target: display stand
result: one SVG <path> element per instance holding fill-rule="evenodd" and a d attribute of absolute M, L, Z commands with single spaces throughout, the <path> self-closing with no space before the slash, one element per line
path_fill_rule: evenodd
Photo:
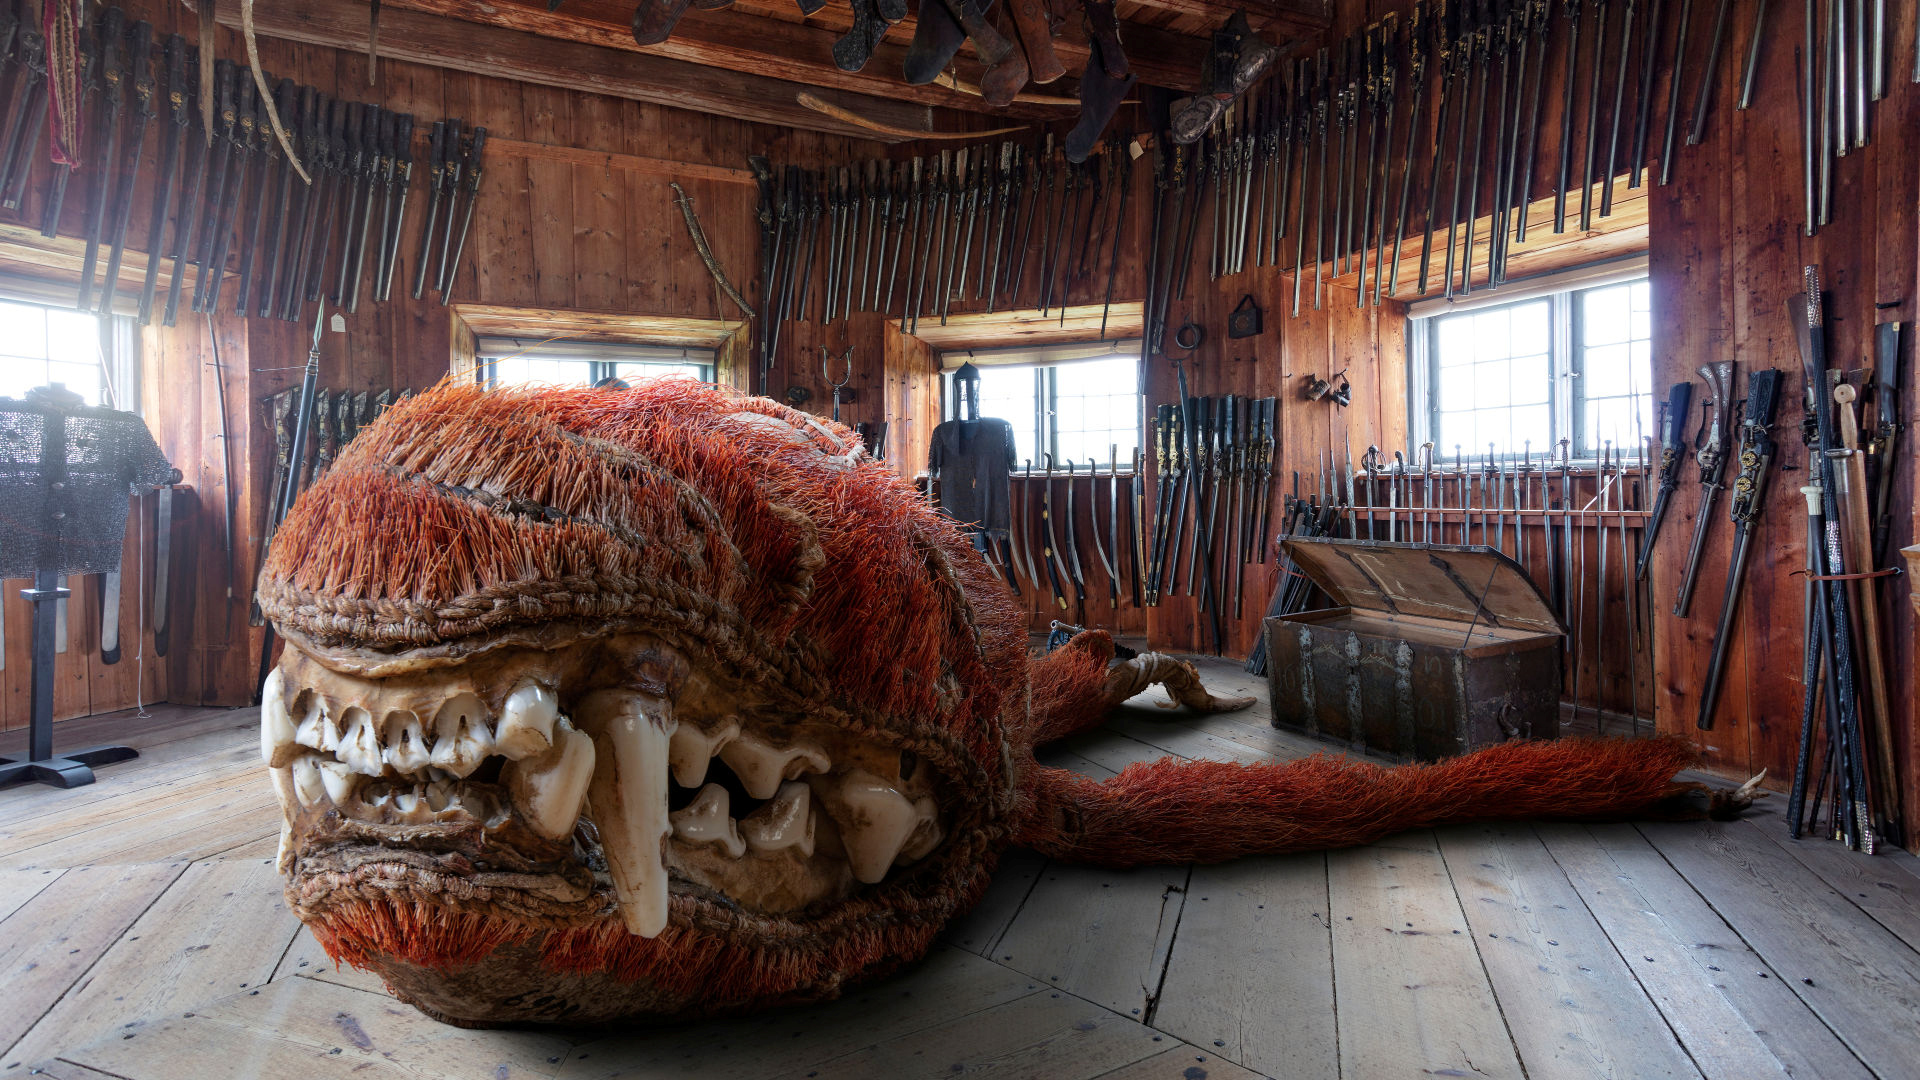
<path fill-rule="evenodd" d="M 59 585 L 59 574 L 42 570 L 36 576 L 34 588 L 23 589 L 21 594 L 34 604 L 31 670 L 31 722 L 26 759 L 0 758 L 0 787 L 29 780 L 68 789 L 94 783 L 93 767 L 138 757 L 138 751 L 122 745 L 95 746 L 55 756 L 52 747 L 56 604 L 70 595 L 70 590 Z"/>

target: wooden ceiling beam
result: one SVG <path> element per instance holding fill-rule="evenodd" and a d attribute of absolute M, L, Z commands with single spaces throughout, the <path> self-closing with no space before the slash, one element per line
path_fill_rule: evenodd
<path fill-rule="evenodd" d="M 934 110 L 894 97 L 876 97 L 815 88 L 807 84 L 501 28 L 388 7 L 383 10 L 379 55 L 392 59 L 564 89 L 601 94 L 781 126 L 884 142 L 892 141 L 799 105 L 798 95 L 809 90 L 849 110 L 896 127 L 919 131 L 936 131 Z M 259 4 L 254 12 L 256 30 L 266 37 L 364 52 L 368 34 L 368 8 L 356 0 L 304 0 L 299 4 Z M 238 5 L 222 5 L 216 13 L 221 24 L 238 27 Z"/>
<path fill-rule="evenodd" d="M 846 27 L 818 20 L 791 22 L 742 10 L 688 11 L 667 41 L 652 46 L 638 46 L 631 33 L 632 0 L 573 0 L 558 11 L 549 11 L 544 0 L 477 4 L 467 0 L 387 0 L 382 11 L 401 9 L 643 55 L 904 102 L 1021 119 L 1055 119 L 1072 117 L 1072 110 L 1059 107 L 1019 105 L 998 109 L 975 97 L 938 85 L 908 86 L 900 76 L 907 51 L 897 26 L 860 72 L 846 72 L 835 66 L 831 47 Z M 968 58 L 962 65 L 962 78 L 977 83 L 979 67 Z M 1062 93 L 1075 94 L 1071 82 Z"/>

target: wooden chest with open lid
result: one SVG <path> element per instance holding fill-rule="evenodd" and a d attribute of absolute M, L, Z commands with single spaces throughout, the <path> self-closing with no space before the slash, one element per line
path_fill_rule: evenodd
<path fill-rule="evenodd" d="M 1452 756 L 1515 738 L 1550 738 L 1559 736 L 1560 640 L 1566 631 L 1519 565 L 1494 549 L 1330 538 L 1297 538 L 1283 543 L 1294 564 L 1331 598 L 1335 607 L 1265 619 L 1273 725 L 1346 742 L 1355 747 L 1421 761 Z"/>

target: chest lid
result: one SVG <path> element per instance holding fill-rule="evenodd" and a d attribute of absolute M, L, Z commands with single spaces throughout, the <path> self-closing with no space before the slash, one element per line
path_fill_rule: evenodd
<path fill-rule="evenodd" d="M 1304 537 L 1285 540 L 1282 546 L 1297 568 L 1331 597 L 1335 605 L 1390 616 L 1416 616 L 1492 628 L 1533 631 L 1544 634 L 1566 634 L 1566 630 L 1520 566 L 1504 554 L 1487 547 L 1396 543 L 1323 537 Z"/>

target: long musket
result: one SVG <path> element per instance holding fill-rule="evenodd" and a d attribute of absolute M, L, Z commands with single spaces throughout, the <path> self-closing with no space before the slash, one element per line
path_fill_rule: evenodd
<path fill-rule="evenodd" d="M 1693 112 L 1691 124 L 1687 136 L 1687 145 L 1698 145 L 1703 139 L 1714 86 L 1717 80 L 1717 68 L 1723 47 L 1732 0 L 1720 0 L 1718 5 Z"/>
<path fill-rule="evenodd" d="M 98 38 L 83 25 L 78 28 L 74 64 L 80 74 L 78 110 L 72 116 L 77 121 L 94 109 L 94 100 L 101 89 L 101 58 Z M 65 196 L 75 165 L 71 162 L 59 162 L 54 165 L 44 205 L 40 230 L 43 236 L 51 238 L 58 234 Z M 54 46 L 56 41 L 50 36 L 48 41 L 47 60 L 50 78 L 64 80 L 66 73 L 52 70 L 58 57 Z M 45 124 L 40 120 L 28 148 L 29 154 L 38 141 L 39 127 Z M 20 172 L 21 183 L 31 171 L 29 160 Z M 98 128 L 98 119 L 86 122 Z M 97 33 L 99 26 L 97 21 L 91 29 Z M 16 204 L 9 204 L 6 209 L 14 209 Z"/>
<path fill-rule="evenodd" d="M 1575 100 L 1578 81 L 1579 39 L 1582 20 L 1581 0 L 1564 0 L 1564 17 L 1568 27 L 1567 65 L 1563 77 L 1562 122 L 1554 203 L 1553 234 L 1560 234 L 1565 232 L 1567 197 L 1570 184 L 1575 127 Z"/>
<path fill-rule="evenodd" d="M 414 164 L 412 145 L 412 131 L 415 118 L 410 114 L 401 114 L 395 121 L 393 140 L 397 160 L 394 167 L 394 191 L 389 200 L 392 206 L 390 229 L 383 224 L 383 233 L 386 237 L 379 286 L 374 298 L 384 301 L 390 298 L 393 278 L 398 262 L 399 247 L 402 239 L 407 204 L 409 200 Z"/>
<path fill-rule="evenodd" d="M 201 271 L 200 281 L 206 284 L 197 310 L 204 312 L 215 311 L 225 278 L 225 265 L 232 241 L 234 224 L 244 183 L 253 157 L 254 119 L 256 109 L 255 90 L 250 70 L 236 68 L 235 125 L 230 135 L 223 130 L 223 135 L 231 140 L 230 180 L 224 191 L 213 226 L 206 262 Z"/>
<path fill-rule="evenodd" d="M 424 296 L 430 262 L 429 258 L 445 191 L 444 181 L 450 155 L 448 145 L 449 121 L 440 120 L 434 122 L 431 129 L 429 151 L 429 169 L 427 181 L 429 196 L 427 211 L 423 222 L 421 238 L 411 295 L 415 300 Z"/>
<path fill-rule="evenodd" d="M 1146 606 L 1157 606 L 1160 598 L 1160 588 L 1169 521 L 1169 500 L 1175 485 L 1171 473 L 1171 463 L 1168 450 L 1173 408 L 1169 403 L 1156 406 L 1156 415 L 1152 423 L 1156 477 L 1155 489 L 1156 499 L 1151 521 L 1152 533 L 1145 583 L 1144 599 Z"/>
<path fill-rule="evenodd" d="M 1617 155 L 1624 104 L 1624 94 L 1627 78 L 1633 31 L 1638 0 L 1624 0 L 1618 60 L 1607 144 L 1606 167 L 1601 176 L 1603 186 L 1600 203 L 1600 217 L 1611 216 L 1614 184 L 1613 179 L 1617 174 Z"/>
<path fill-rule="evenodd" d="M 1659 184 L 1664 187 L 1670 182 L 1676 147 L 1675 142 L 1678 126 L 1683 81 L 1678 74 L 1686 56 L 1688 33 L 1691 21 L 1692 0 L 1681 0 L 1674 53 L 1673 76 L 1670 80 L 1664 136 L 1660 164 Z"/>
<path fill-rule="evenodd" d="M 381 238 L 373 233 L 374 208 L 377 204 L 386 207 L 391 187 L 394 155 L 397 151 L 393 144 L 392 115 L 378 106 L 367 104 L 364 124 L 370 160 L 364 182 L 364 190 L 357 231 L 349 221 L 350 235 L 355 237 L 349 250 L 352 269 L 346 280 L 344 302 L 348 314 L 356 314 L 364 281 L 370 243 L 377 245 Z M 376 250 L 376 276 L 378 272 L 378 254 Z"/>
<path fill-rule="evenodd" d="M 1106 288 L 1104 293 L 1100 337 L 1105 338 L 1114 293 L 1121 243 L 1128 220 L 1127 210 L 1133 185 L 1132 157 L 1127 156 L 1123 146 L 1130 149 L 1135 146 L 1130 139 L 1125 142 L 1116 141 L 1109 143 L 1109 153 L 1113 155 L 1114 166 L 1120 175 L 1118 179 L 1120 191 L 1112 235 Z"/>
<path fill-rule="evenodd" d="M 1583 160 L 1583 180 L 1580 216 L 1580 227 L 1582 231 L 1590 230 L 1593 218 L 1593 187 L 1598 141 L 1599 107 L 1604 69 L 1604 52 L 1608 13 L 1608 0 L 1589 0 L 1595 12 L 1593 32 L 1593 50 L 1589 74 L 1588 105 L 1586 127 L 1586 148 Z M 1601 179 L 1610 189 L 1610 177 Z"/>
<path fill-rule="evenodd" d="M 164 325 L 171 326 L 175 324 L 185 276 L 185 267 L 192 256 L 193 244 L 202 208 L 204 187 L 211 150 L 205 139 L 195 139 L 194 154 L 189 162 L 186 182 L 175 219 L 173 245 L 171 253 L 172 267 L 164 313 L 162 319 Z M 198 131 L 198 116 L 190 118 Z M 158 253 L 149 256 L 157 259 Z"/>
<path fill-rule="evenodd" d="M 128 45 L 131 53 L 130 84 L 132 89 L 134 110 L 129 137 L 131 160 L 122 174 L 114 200 L 109 242 L 110 250 L 99 311 L 111 314 L 118 288 L 134 198 L 134 184 L 144 157 L 145 134 L 156 114 L 154 98 L 156 86 L 153 68 L 151 24 L 142 20 L 133 23 L 128 33 Z M 156 245 L 148 247 L 149 251 L 158 250 Z"/>
<path fill-rule="evenodd" d="M 276 159 L 279 163 L 277 193 L 273 198 L 267 234 L 262 242 L 259 257 L 261 267 L 258 288 L 249 280 L 243 294 L 247 299 L 241 313 L 265 317 L 272 313 L 279 291 L 281 268 L 284 262 L 284 251 L 294 233 L 292 222 L 295 170 L 283 151 L 276 150 Z M 299 89 L 291 78 L 282 78 L 274 89 L 277 112 L 298 131 Z"/>
<path fill-rule="evenodd" d="M 262 245 L 259 240 L 265 217 L 269 194 L 274 185 L 275 165 L 284 171 L 286 167 L 280 158 L 278 143 L 271 130 L 272 121 L 269 115 L 271 99 L 262 97 L 256 93 L 252 148 L 254 158 L 258 162 L 250 210 L 243 224 L 241 256 L 237 289 L 234 299 L 235 314 L 248 315 L 254 294 L 255 273 L 259 262 Z"/>
<path fill-rule="evenodd" d="M 1473 148 L 1469 159 L 1470 163 L 1466 233 L 1463 244 L 1459 290 L 1463 293 L 1471 293 L 1472 253 L 1474 249 L 1481 190 L 1480 177 L 1491 64 L 1489 59 L 1495 27 L 1483 24 L 1473 35 L 1478 72 L 1478 106 L 1475 110 Z M 1453 286 L 1449 283 L 1448 294 L 1452 294 Z M 1452 227 L 1450 223 L 1449 237 L 1451 241 Z M 1450 246 L 1449 266 L 1452 258 Z"/>
<path fill-rule="evenodd" d="M 450 257 L 455 221 L 463 180 L 472 155 L 472 132 L 462 132 L 462 122 L 456 119 L 449 122 L 447 151 L 448 165 L 444 177 L 446 192 L 444 199 L 445 209 L 445 226 L 440 233 L 439 248 L 435 262 L 434 289 L 444 294 L 449 285 Z"/>
<path fill-rule="evenodd" d="M 994 312 L 998 295 L 1001 263 L 1009 205 L 1011 200 L 1015 145 L 1012 141 L 1003 141 L 1001 145 L 993 212 L 990 271 L 981 275 L 987 288 L 988 312 Z"/>
<path fill-rule="evenodd" d="M 1699 367 L 1698 372 L 1709 390 L 1708 415 L 1695 455 L 1701 488 L 1700 503 L 1695 516 L 1695 530 L 1673 612 L 1676 617 L 1685 617 L 1688 613 L 1706 537 L 1710 527 L 1713 506 L 1721 489 L 1728 456 L 1726 442 L 1729 436 L 1733 364 L 1727 360 Z"/>
<path fill-rule="evenodd" d="M 1132 473 L 1128 482 L 1128 496 L 1126 501 L 1129 598 L 1134 607 L 1142 607 L 1143 568 L 1145 561 L 1144 539 L 1142 535 L 1140 514 L 1144 498 L 1143 453 L 1140 447 L 1136 445 L 1132 460 Z"/>
<path fill-rule="evenodd" d="M 94 282 L 109 204 L 113 201 L 115 170 L 118 166 L 121 120 L 127 86 L 126 35 L 123 12 L 118 7 L 108 6 L 102 12 L 97 23 L 96 55 L 99 81 L 99 105 L 93 151 L 93 189 L 84 227 L 86 240 L 76 309 L 84 311 L 92 310 Z M 64 183 L 64 172 L 58 179 Z M 52 217 L 57 222 L 57 210 Z"/>
<path fill-rule="evenodd" d="M 1734 533 L 1722 606 L 1695 723 L 1698 730 L 1711 730 L 1724 679 L 1726 658 L 1733 634 L 1733 618 L 1737 612 L 1755 526 L 1764 504 L 1769 470 L 1775 450 L 1771 432 L 1779 394 L 1780 372 L 1769 368 L 1753 372 L 1748 379 L 1745 413 L 1740 433 L 1740 473 L 1733 483 L 1729 507 Z"/>
<path fill-rule="evenodd" d="M 1420 0 L 1414 6 L 1408 28 L 1409 56 L 1409 80 L 1412 90 L 1403 155 L 1396 221 L 1393 232 L 1393 255 L 1386 288 L 1387 295 L 1398 295 L 1401 260 L 1407 226 L 1414 156 L 1422 124 L 1427 79 L 1428 51 L 1432 29 L 1426 14 L 1426 0 Z M 1380 303 L 1380 271 L 1376 265 L 1375 304 Z"/>
<path fill-rule="evenodd" d="M 1649 136 L 1657 63 L 1659 33 L 1664 0 L 1648 0 L 1649 5 L 1643 35 L 1635 118 L 1630 154 L 1631 166 L 1629 189 L 1637 189 L 1641 186 Z"/>
<path fill-rule="evenodd" d="M 157 285 L 165 226 L 178 184 L 180 154 L 189 129 L 187 63 L 189 48 L 181 34 L 170 34 L 166 41 L 164 51 L 167 74 L 167 95 L 170 125 L 165 135 L 159 174 L 150 216 L 146 248 L 147 262 L 139 303 L 137 318 L 142 326 L 150 323 Z"/>
<path fill-rule="evenodd" d="M 1416 293 L 1423 294 L 1427 291 L 1437 218 L 1439 181 L 1449 123 L 1453 76 L 1459 66 L 1452 34 L 1455 16 L 1448 9 L 1448 0 L 1438 0 L 1438 10 L 1433 25 L 1439 95 L 1433 154 L 1426 176 L 1428 195 L 1425 218 L 1425 234 L 1421 254 Z"/>
<path fill-rule="evenodd" d="M 1678 484 L 1682 460 L 1680 449 L 1684 441 L 1684 426 L 1691 414 L 1692 383 L 1687 382 L 1675 383 L 1670 390 L 1661 425 L 1661 457 L 1659 486 L 1651 512 L 1643 532 L 1642 545 L 1635 576 L 1636 580 L 1645 580 L 1653 550 L 1662 527 L 1672 494 Z"/>
<path fill-rule="evenodd" d="M 238 118 L 237 78 L 241 72 L 229 61 L 221 59 L 215 62 L 214 84 L 216 88 L 215 118 L 219 128 L 216 134 L 214 158 L 207 175 L 210 186 L 206 208 L 201 212 L 206 226 L 197 239 L 194 261 L 196 276 L 190 311 L 205 312 L 211 277 L 221 274 L 222 268 L 214 264 L 214 252 L 219 247 L 221 219 L 229 200 L 229 188 L 235 184 L 233 154 Z M 174 312 L 170 309 L 167 322 L 171 325 Z"/>
<path fill-rule="evenodd" d="M 464 175 L 466 199 L 457 230 L 450 227 L 451 255 L 441 290 L 441 299 L 443 306 L 448 304 L 463 256 L 465 245 L 477 203 L 483 172 L 483 156 L 488 134 L 485 126 L 476 126 L 473 130 L 468 147 Z"/>

